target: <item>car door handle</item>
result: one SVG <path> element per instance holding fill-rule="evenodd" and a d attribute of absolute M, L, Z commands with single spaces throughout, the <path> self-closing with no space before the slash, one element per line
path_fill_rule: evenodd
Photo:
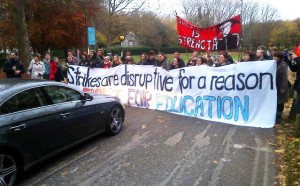
<path fill-rule="evenodd" d="M 67 117 L 71 114 L 69 113 L 62 113 L 61 116 L 63 117 Z"/>
<path fill-rule="evenodd" d="M 18 131 L 23 129 L 26 128 L 26 124 L 21 124 L 17 126 L 15 126 L 10 128 L 10 130 L 13 130 Z"/>

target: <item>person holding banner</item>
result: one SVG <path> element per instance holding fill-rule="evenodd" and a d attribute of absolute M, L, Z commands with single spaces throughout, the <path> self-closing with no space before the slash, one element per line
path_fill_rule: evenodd
<path fill-rule="evenodd" d="M 205 65 L 209 65 L 207 64 L 209 60 L 206 59 L 208 58 L 200 57 L 197 59 L 196 66 Z M 213 63 L 211 60 L 210 63 Z"/>
<path fill-rule="evenodd" d="M 284 106 L 284 102 L 285 104 L 288 100 L 289 96 L 288 78 L 287 71 L 288 67 L 287 63 L 283 60 L 283 53 L 281 52 L 276 52 L 273 57 L 274 60 L 276 60 L 277 64 L 276 78 L 277 98 L 277 103 L 276 122 L 277 124 L 281 124 L 282 112 L 283 114 Z"/>
<path fill-rule="evenodd" d="M 220 67 L 223 66 L 228 65 L 228 55 L 223 53 L 221 53 L 220 55 L 219 53 L 218 60 L 218 61 L 215 65 L 216 67 Z"/>
<path fill-rule="evenodd" d="M 120 58 L 116 53 L 113 57 L 112 63 L 112 67 L 114 67 L 118 66 L 122 64 L 122 62 Z"/>
<path fill-rule="evenodd" d="M 91 68 L 103 68 L 103 63 L 102 63 L 100 58 L 98 57 L 96 52 L 92 50 L 89 52 L 89 59 L 91 66 Z"/>
<path fill-rule="evenodd" d="M 125 52 L 125 55 L 121 57 L 121 60 L 123 62 L 123 64 L 126 64 L 126 57 L 127 57 L 127 62 L 129 58 L 133 61 L 133 58 L 131 57 L 131 52 L 128 50 Z M 127 56 L 128 56 L 128 57 Z"/>
<path fill-rule="evenodd" d="M 180 65 L 180 59 L 175 57 L 174 58 L 172 62 L 171 70 L 180 68 L 184 68 Z"/>
<path fill-rule="evenodd" d="M 79 64 L 78 62 L 78 66 L 83 66 L 88 67 L 92 66 L 90 64 L 90 62 L 88 58 L 88 54 L 86 52 L 82 52 L 81 54 L 81 58 Z"/>
<path fill-rule="evenodd" d="M 171 64 L 169 60 L 168 60 L 166 55 L 162 52 L 160 52 L 158 56 L 158 62 L 154 65 L 160 67 L 161 67 L 166 70 L 169 71 L 171 68 Z"/>
<path fill-rule="evenodd" d="M 105 58 L 104 56 L 103 68 L 105 69 L 109 69 L 111 67 L 111 63 L 110 58 L 111 57 L 107 56 Z"/>
<path fill-rule="evenodd" d="M 255 54 L 253 52 L 249 51 L 247 51 L 246 53 L 245 51 L 243 58 L 240 62 L 244 62 L 255 61 Z"/>
<path fill-rule="evenodd" d="M 131 56 L 127 55 L 125 58 L 125 61 L 123 61 L 123 64 L 129 64 L 134 65 L 135 64 L 134 60 Z"/>
<path fill-rule="evenodd" d="M 152 50 L 151 49 L 148 53 L 148 58 L 145 62 L 144 65 L 153 65 L 153 66 L 157 63 L 158 63 L 157 59 L 155 57 L 155 52 Z"/>
<path fill-rule="evenodd" d="M 189 60 L 189 62 L 187 64 L 188 67 L 195 66 L 196 66 L 197 60 L 200 58 L 198 57 L 194 57 L 193 59 Z"/>
<path fill-rule="evenodd" d="M 264 46 L 260 46 L 257 48 L 256 55 L 256 59 L 257 61 L 261 61 L 268 60 L 267 57 L 267 56 L 265 52 L 265 47 Z"/>
<path fill-rule="evenodd" d="M 142 53 L 140 56 L 140 61 L 136 64 L 139 65 L 144 65 L 145 64 L 147 60 L 147 56 L 146 53 Z"/>
<path fill-rule="evenodd" d="M 102 66 L 104 59 L 104 52 L 102 48 L 99 48 L 97 51 L 97 57 L 99 58 L 101 66 Z"/>
<path fill-rule="evenodd" d="M 180 53 L 177 51 L 175 51 L 174 54 L 174 58 L 178 58 L 179 62 L 179 67 L 182 68 L 180 67 L 185 67 L 185 63 L 183 59 L 181 58 L 180 57 Z"/>

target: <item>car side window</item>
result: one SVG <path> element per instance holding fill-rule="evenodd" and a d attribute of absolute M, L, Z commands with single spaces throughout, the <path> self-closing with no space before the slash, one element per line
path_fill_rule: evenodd
<path fill-rule="evenodd" d="M 11 97 L 2 104 L 0 108 L 0 114 L 6 114 L 10 113 L 24 110 L 29 109 L 31 109 L 47 105 L 47 103 L 46 99 L 39 88 L 33 88 L 18 93 Z"/>
<path fill-rule="evenodd" d="M 55 105 L 56 104 L 66 102 L 81 100 L 82 98 L 82 97 L 81 93 L 73 89 L 61 86 L 50 86 L 48 87 L 44 87 L 44 89 L 48 95 L 49 95 Z"/>

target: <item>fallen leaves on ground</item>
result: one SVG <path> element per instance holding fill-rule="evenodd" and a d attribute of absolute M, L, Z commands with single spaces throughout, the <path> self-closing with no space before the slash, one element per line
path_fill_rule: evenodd
<path fill-rule="evenodd" d="M 275 152 L 277 157 L 276 164 L 278 168 L 278 173 L 276 177 L 276 185 L 289 186 L 300 186 L 300 139 L 294 136 L 294 128 L 295 126 L 294 121 L 290 121 L 287 119 L 283 119 L 285 120 L 284 124 L 278 125 L 275 126 L 276 132 L 276 141 Z M 287 118 L 291 108 L 292 100 L 286 104 L 284 114 L 284 118 Z"/>

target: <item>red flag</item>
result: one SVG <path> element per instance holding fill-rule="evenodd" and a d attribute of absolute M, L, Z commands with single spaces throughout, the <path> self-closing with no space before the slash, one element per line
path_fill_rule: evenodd
<path fill-rule="evenodd" d="M 194 50 L 222 50 L 233 49 L 237 48 L 240 43 L 241 28 L 241 24 L 240 15 L 234 17 L 221 23 L 210 27 L 204 28 L 197 27 L 185 20 L 177 16 L 177 29 L 179 41 L 179 44 L 187 48 Z"/>
<path fill-rule="evenodd" d="M 294 54 L 298 57 L 300 57 L 300 44 L 296 46 L 293 50 Z"/>

